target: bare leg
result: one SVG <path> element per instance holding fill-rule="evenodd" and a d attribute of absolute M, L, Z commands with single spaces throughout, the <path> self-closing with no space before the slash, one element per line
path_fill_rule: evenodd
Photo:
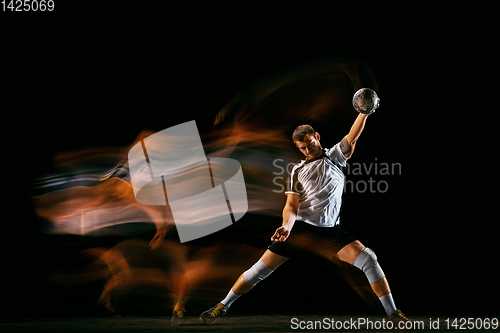
<path fill-rule="evenodd" d="M 267 250 L 255 264 L 241 275 L 239 277 L 228 293 L 225 299 L 224 299 L 214 307 L 204 312 L 200 316 L 200 320 L 205 324 L 209 325 L 213 323 L 218 316 L 225 315 L 228 309 L 235 300 L 252 289 L 256 283 L 266 277 L 270 274 L 283 263 L 289 259 L 283 256 L 278 255 L 268 250 Z M 246 276 L 249 281 L 245 280 L 244 276 Z"/>

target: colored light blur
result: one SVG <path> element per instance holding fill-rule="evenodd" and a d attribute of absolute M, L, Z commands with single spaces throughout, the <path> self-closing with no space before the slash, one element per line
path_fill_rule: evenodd
<path fill-rule="evenodd" d="M 130 148 L 154 132 L 144 130 L 129 146 L 93 148 L 59 153 L 54 162 L 57 172 L 38 179 L 34 185 L 37 194 L 33 196 L 36 214 L 46 222 L 39 231 L 53 235 L 77 235 L 83 237 L 123 236 L 128 238 L 110 246 L 88 247 L 79 253 L 93 262 L 78 271 L 44 271 L 44 279 L 54 285 L 76 286 L 103 280 L 103 290 L 97 302 L 111 312 L 122 312 L 135 307 L 147 311 L 161 308 L 188 307 L 188 302 L 218 302 L 205 290 L 217 290 L 217 297 L 225 294 L 240 274 L 257 260 L 266 248 L 256 244 L 245 244 L 237 239 L 203 246 L 181 244 L 169 235 L 175 230 L 171 211 L 167 205 L 144 205 L 135 200 L 126 158 Z M 350 61 L 329 61 L 325 60 L 293 69 L 256 83 L 230 101 L 217 115 L 212 130 L 200 134 L 207 159 L 232 158 L 240 162 L 247 192 L 249 218 L 246 223 L 250 225 L 261 215 L 280 218 L 285 200 L 284 191 L 276 191 L 277 165 L 285 166 L 302 158 L 292 141 L 291 134 L 298 125 L 308 123 L 337 142 L 348 130 L 356 114 L 352 107 L 351 100 L 353 92 L 364 86 L 378 88 L 367 65 Z M 372 304 L 369 286 L 362 283 L 353 271 L 344 270 L 343 276 L 368 304 Z M 152 243 L 137 236 L 156 231 L 157 242 Z M 272 232 L 262 234 L 257 227 L 255 238 L 271 238 Z M 309 239 L 294 245 L 304 248 L 314 247 Z M 333 254 L 315 253 L 310 253 L 331 261 Z M 192 188 L 184 188 L 185 194 L 177 193 L 181 197 L 193 192 Z M 277 180 L 285 186 L 287 173 Z M 334 259 L 337 265 L 343 265 Z"/>

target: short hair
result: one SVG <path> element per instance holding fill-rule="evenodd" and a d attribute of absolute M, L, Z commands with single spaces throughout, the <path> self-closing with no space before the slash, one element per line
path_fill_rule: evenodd
<path fill-rule="evenodd" d="M 305 124 L 297 127 L 293 133 L 293 141 L 297 141 L 302 142 L 305 140 L 305 136 L 308 135 L 313 135 L 315 134 L 315 130 L 309 125 Z"/>

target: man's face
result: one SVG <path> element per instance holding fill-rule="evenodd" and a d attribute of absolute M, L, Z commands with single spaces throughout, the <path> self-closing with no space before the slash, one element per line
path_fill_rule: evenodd
<path fill-rule="evenodd" d="M 320 137 L 318 133 L 317 132 L 313 135 L 311 135 L 307 134 L 304 139 L 304 141 L 294 141 L 295 144 L 301 152 L 305 155 L 307 161 L 308 160 L 320 156 L 322 153 L 322 148 L 319 141 Z"/>

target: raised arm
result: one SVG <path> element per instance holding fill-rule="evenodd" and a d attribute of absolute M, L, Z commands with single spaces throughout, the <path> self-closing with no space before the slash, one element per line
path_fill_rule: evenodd
<path fill-rule="evenodd" d="M 340 148 L 345 157 L 350 158 L 354 150 L 356 143 L 364 128 L 367 118 L 369 114 L 364 114 L 360 113 L 357 117 L 349 132 L 342 140 L 340 144 Z"/>

